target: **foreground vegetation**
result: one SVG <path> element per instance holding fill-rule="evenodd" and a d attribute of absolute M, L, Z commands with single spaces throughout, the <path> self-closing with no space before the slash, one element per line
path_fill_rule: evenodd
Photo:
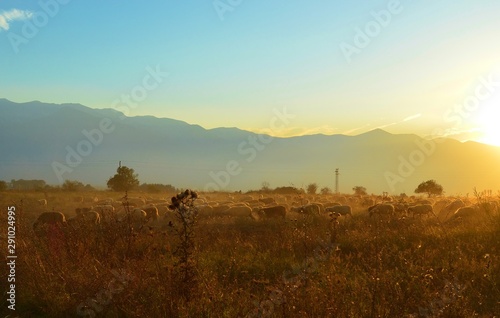
<path fill-rule="evenodd" d="M 499 216 L 442 224 L 433 217 L 415 218 L 407 217 L 391 218 L 367 217 L 366 208 L 356 206 L 352 216 L 336 219 L 326 215 L 314 216 L 296 215 L 286 220 L 254 220 L 249 218 L 219 217 L 200 214 L 192 228 L 193 234 L 188 240 L 194 245 L 188 259 L 183 263 L 178 249 L 184 242 L 178 231 L 179 221 L 174 214 L 163 217 L 159 223 L 134 229 L 125 222 L 107 222 L 98 227 L 64 229 L 46 237 L 36 237 L 30 225 L 41 211 L 54 209 L 71 216 L 77 204 L 71 194 L 58 193 L 49 198 L 49 207 L 43 208 L 26 203 L 41 194 L 9 193 L 0 201 L 2 211 L 15 204 L 17 208 L 17 300 L 15 313 L 7 309 L 7 303 L 3 301 L 1 314 L 16 317 L 296 317 L 492 317 L 500 312 L 500 223 Z M 6 213 L 2 212 L 1 255 L 5 259 L 7 248 L 4 227 L 7 223 Z M 190 279 L 186 280 L 179 268 L 189 262 Z M 7 275 L 2 270 L 0 280 L 6 283 Z M 105 192 L 94 192 L 96 196 L 106 196 Z"/>

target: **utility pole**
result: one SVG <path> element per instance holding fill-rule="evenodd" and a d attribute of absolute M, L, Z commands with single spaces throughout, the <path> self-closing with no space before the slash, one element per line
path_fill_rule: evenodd
<path fill-rule="evenodd" d="M 338 194 L 339 192 L 339 168 L 336 168 L 335 173 L 335 193 Z"/>

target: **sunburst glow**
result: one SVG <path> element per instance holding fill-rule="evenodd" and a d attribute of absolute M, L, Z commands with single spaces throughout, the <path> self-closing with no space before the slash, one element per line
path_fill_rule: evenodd
<path fill-rule="evenodd" d="M 491 145 L 500 146 L 500 103 L 496 103 L 496 105 L 492 105 L 490 106 L 482 112 L 479 118 L 479 122 L 483 136 L 478 140 L 481 142 L 486 143 Z"/>

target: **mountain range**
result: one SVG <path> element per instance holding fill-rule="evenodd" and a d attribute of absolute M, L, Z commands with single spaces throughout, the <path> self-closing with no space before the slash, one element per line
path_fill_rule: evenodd
<path fill-rule="evenodd" d="M 207 129 L 178 120 L 148 116 L 129 117 L 113 109 L 94 109 L 78 104 L 50 104 L 39 102 L 17 103 L 0 98 L 0 180 L 23 179 L 43 179 L 49 184 L 60 184 L 65 180 L 76 180 L 104 188 L 107 180 L 115 173 L 119 163 L 134 169 L 138 173 L 140 182 L 171 184 L 177 187 L 204 190 L 243 191 L 260 188 L 263 182 L 268 182 L 271 187 L 292 186 L 303 188 L 314 181 L 320 187 L 335 188 L 335 168 L 339 169 L 339 192 L 351 193 L 354 186 L 365 186 L 369 193 L 412 193 L 419 183 L 434 178 L 448 194 L 471 194 L 475 186 L 479 190 L 491 189 L 496 192 L 500 187 L 500 148 L 475 142 L 462 142 L 452 139 L 440 139 L 428 140 L 412 134 L 393 134 L 377 129 L 355 136 L 341 135 L 312 135 L 284 138 L 273 137 L 233 128 Z"/>

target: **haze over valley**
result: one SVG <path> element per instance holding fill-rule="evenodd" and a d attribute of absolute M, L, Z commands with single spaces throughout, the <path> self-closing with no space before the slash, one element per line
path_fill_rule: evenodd
<path fill-rule="evenodd" d="M 480 189 L 496 189 L 500 175 L 500 148 L 474 142 L 460 142 L 456 140 L 439 138 L 430 140 L 411 134 L 391 134 L 381 129 L 377 129 L 353 136 L 337 134 L 331 135 L 318 134 L 285 138 L 262 135 L 236 128 L 223 128 L 207 129 L 177 120 L 147 116 L 128 117 L 113 109 L 93 109 L 77 104 L 49 104 L 40 102 L 16 103 L 1 98 L 0 103 L 0 142 L 2 149 L 0 156 L 0 179 L 41 179 L 50 184 L 61 184 L 65 180 L 76 180 L 102 188 L 114 173 L 120 161 L 137 172 L 141 182 L 171 184 L 181 188 L 191 188 L 203 190 L 246 191 L 260 188 L 264 181 L 272 187 L 289 186 L 304 188 L 311 183 L 334 189 L 335 168 L 340 168 L 340 192 L 350 193 L 353 186 L 365 186 L 370 193 L 411 193 L 421 181 L 437 179 L 449 194 L 464 194 L 472 192 L 473 187 Z M 276 119 L 276 123 L 289 120 L 285 109 Z"/>

